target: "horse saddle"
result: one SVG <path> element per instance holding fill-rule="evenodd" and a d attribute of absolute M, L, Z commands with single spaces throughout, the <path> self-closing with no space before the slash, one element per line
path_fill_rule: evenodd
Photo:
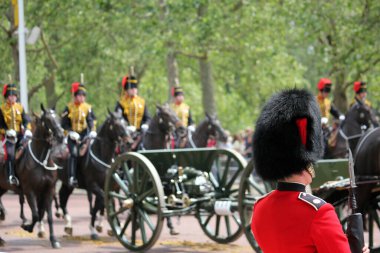
<path fill-rule="evenodd" d="M 92 139 L 90 138 L 86 138 L 80 143 L 79 148 L 79 156 L 82 157 L 86 154 L 90 145 Z"/>

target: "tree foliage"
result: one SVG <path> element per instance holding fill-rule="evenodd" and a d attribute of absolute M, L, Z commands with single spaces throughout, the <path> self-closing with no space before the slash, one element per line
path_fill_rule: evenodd
<path fill-rule="evenodd" d="M 203 0 L 182 1 L 170 0 L 119 1 L 113 0 L 48 0 L 25 1 L 25 19 L 28 30 L 37 25 L 42 29 L 42 34 L 36 44 L 27 46 L 28 87 L 30 108 L 37 110 L 41 101 L 51 105 L 56 104 L 60 111 L 70 99 L 70 83 L 80 80 L 80 73 L 84 73 L 89 92 L 88 99 L 101 122 L 107 114 L 107 108 L 112 110 L 121 92 L 120 85 L 121 78 L 128 73 L 130 66 L 134 66 L 140 83 L 139 92 L 146 100 L 151 114 L 155 113 L 155 104 L 167 102 L 169 89 L 167 55 L 175 56 L 180 85 L 184 87 L 187 103 L 191 106 L 196 122 L 201 121 L 208 110 L 206 102 L 215 100 L 215 109 L 225 128 L 233 132 L 253 125 L 263 103 L 273 92 L 290 87 L 305 87 L 315 91 L 315 85 L 320 77 L 329 77 L 333 80 L 335 102 L 343 112 L 352 96 L 352 82 L 360 79 L 369 82 L 369 97 L 375 106 L 379 106 L 380 101 L 379 74 L 379 42 L 380 2 L 375 0 L 289 1 Z M 0 81 L 7 82 L 8 74 L 15 75 L 17 66 L 12 57 L 12 45 L 17 42 L 17 37 L 11 30 L 11 0 L 0 2 L 0 12 L 4 18 L 0 21 L 0 48 L 1 52 Z M 211 95 L 203 94 L 205 85 L 202 81 L 202 74 L 206 65 L 210 67 L 213 86 Z M 199 64 L 206 56 L 208 65 Z"/>

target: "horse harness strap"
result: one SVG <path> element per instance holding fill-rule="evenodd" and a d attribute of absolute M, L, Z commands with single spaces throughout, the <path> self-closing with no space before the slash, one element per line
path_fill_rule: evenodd
<path fill-rule="evenodd" d="M 111 168 L 111 166 L 102 161 L 97 157 L 96 156 L 92 151 L 92 141 L 89 148 L 90 155 L 94 160 L 103 166 L 107 168 Z"/>
<path fill-rule="evenodd" d="M 346 136 L 346 134 L 340 129 L 339 128 L 339 132 L 341 135 L 346 141 L 349 140 L 362 137 L 363 135 L 362 133 L 360 134 L 350 136 Z"/>
<path fill-rule="evenodd" d="M 192 132 L 190 131 L 188 131 L 188 138 L 190 143 L 192 147 L 193 148 L 197 148 L 197 147 L 194 142 L 192 136 Z"/>
<path fill-rule="evenodd" d="M 63 168 L 59 166 L 54 163 L 54 165 L 53 167 L 47 166 L 48 160 L 48 159 L 50 156 L 51 149 L 49 148 L 46 156 L 43 162 L 39 161 L 34 154 L 31 148 L 31 141 L 28 141 L 28 146 L 29 152 L 34 161 L 43 167 L 48 170 L 54 170 L 61 169 Z"/>
<path fill-rule="evenodd" d="M 368 139 L 371 134 L 373 134 L 373 132 L 378 128 L 373 128 L 363 139 L 358 145 L 356 149 L 356 154 L 362 147 L 362 146 L 366 139 Z"/>

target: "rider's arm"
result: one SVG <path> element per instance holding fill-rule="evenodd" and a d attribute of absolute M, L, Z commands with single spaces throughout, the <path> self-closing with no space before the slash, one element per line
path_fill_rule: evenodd
<path fill-rule="evenodd" d="M 189 109 L 188 123 L 189 126 L 194 124 L 194 122 L 192 118 L 191 112 Z"/>
<path fill-rule="evenodd" d="M 2 110 L 0 110 L 0 134 L 5 134 L 6 129 L 8 129 L 8 128 L 5 122 Z"/>
<path fill-rule="evenodd" d="M 339 117 L 341 114 L 337 108 L 333 105 L 331 105 L 330 113 L 332 114 L 335 119 L 339 119 Z"/>
<path fill-rule="evenodd" d="M 123 117 L 125 121 L 129 124 L 128 122 L 128 118 L 127 117 L 125 113 L 124 115 L 124 109 L 119 102 L 117 102 L 115 108 L 114 112 L 115 110 L 115 112 L 120 111 L 121 111 Z"/>
<path fill-rule="evenodd" d="M 91 107 L 90 108 L 88 112 L 88 114 L 86 118 L 87 124 L 90 131 L 96 131 L 96 118 L 93 111 Z"/>
<path fill-rule="evenodd" d="M 69 114 L 69 108 L 66 106 L 62 114 L 61 115 L 61 125 L 63 129 L 67 130 L 71 130 L 71 121 L 68 116 Z"/>
<path fill-rule="evenodd" d="M 23 108 L 22 112 L 21 117 L 22 115 L 22 124 L 25 130 L 27 130 L 25 129 L 31 130 L 31 126 L 30 121 L 31 121 L 29 117 L 25 112 Z"/>
<path fill-rule="evenodd" d="M 147 106 L 145 106 L 144 109 L 144 113 L 142 119 L 141 125 L 144 124 L 145 124 L 149 125 L 151 118 L 147 109 Z"/>

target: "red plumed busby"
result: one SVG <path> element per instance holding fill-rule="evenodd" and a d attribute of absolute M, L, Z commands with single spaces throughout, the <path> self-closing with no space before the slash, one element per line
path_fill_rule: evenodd
<path fill-rule="evenodd" d="M 318 83 L 317 86 L 318 90 L 328 92 L 330 92 L 332 84 L 331 80 L 327 78 L 321 78 Z"/>
<path fill-rule="evenodd" d="M 5 84 L 3 87 L 3 95 L 6 99 L 9 95 L 17 95 L 17 88 L 15 84 Z"/>
<path fill-rule="evenodd" d="M 75 96 L 80 95 L 86 95 L 86 89 L 84 85 L 84 84 L 77 82 L 73 82 L 75 83 L 72 83 L 71 89 L 71 93 Z"/>
<path fill-rule="evenodd" d="M 122 85 L 123 89 L 128 90 L 126 89 L 137 88 L 138 86 L 138 82 L 136 77 L 132 75 L 130 77 L 128 76 L 124 76 L 122 79 Z"/>
<path fill-rule="evenodd" d="M 256 123 L 256 127 L 253 139 L 253 156 L 255 167 L 259 175 L 266 180 L 276 180 L 281 179 L 302 171 L 315 162 L 322 156 L 323 149 L 321 123 L 319 106 L 313 95 L 304 89 L 293 89 L 286 90 L 274 95 L 265 105 Z"/>
<path fill-rule="evenodd" d="M 366 92 L 367 90 L 366 84 L 365 82 L 357 81 L 355 83 L 354 81 L 353 91 L 354 89 L 355 93 L 360 94 L 358 93 Z"/>

